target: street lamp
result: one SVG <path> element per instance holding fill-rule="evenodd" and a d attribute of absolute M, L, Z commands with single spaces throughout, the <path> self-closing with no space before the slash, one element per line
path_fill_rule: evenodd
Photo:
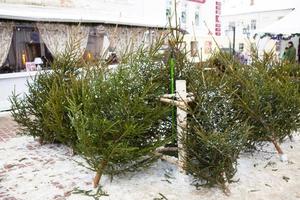
<path fill-rule="evenodd" d="M 228 30 L 226 30 L 226 34 L 228 34 L 228 32 L 232 31 L 233 35 L 232 33 L 232 54 L 235 55 L 235 50 L 236 36 L 236 27 L 231 25 L 230 25 Z M 231 44 L 229 44 L 230 50 L 231 48 Z"/>
<path fill-rule="evenodd" d="M 236 36 L 236 27 L 234 26 L 230 27 L 232 28 L 233 34 L 233 55 L 235 55 L 235 50 Z"/>

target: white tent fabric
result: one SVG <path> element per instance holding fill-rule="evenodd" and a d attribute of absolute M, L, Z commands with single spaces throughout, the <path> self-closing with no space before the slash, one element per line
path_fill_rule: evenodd
<path fill-rule="evenodd" d="M 73 44 L 71 43 L 78 45 L 78 52 L 76 52 L 78 56 L 82 56 L 87 45 L 90 27 L 86 26 L 68 25 L 64 24 L 46 23 L 37 23 L 37 26 L 44 42 L 52 54 L 52 55 L 56 56 L 62 53 L 66 50 L 67 50 L 68 45 Z"/>
<path fill-rule="evenodd" d="M 109 10 L 100 10 L 91 8 L 59 7 L 39 6 L 31 5 L 11 4 L 3 3 L 2 4 L 0 0 L 0 19 L 25 20 L 29 21 L 50 22 L 72 22 L 79 23 L 77 22 L 86 23 L 100 23 L 109 24 L 130 25 L 134 26 L 157 27 L 166 27 L 162 22 L 158 23 L 154 21 L 145 20 L 141 16 L 140 18 L 136 17 L 135 18 L 117 15 L 116 12 L 112 12 Z"/>
<path fill-rule="evenodd" d="M 9 51 L 12 40 L 13 32 L 13 28 L 12 23 L 2 22 L 0 22 L 0 57 L 0 67 L 2 66 L 6 59 Z"/>
<path fill-rule="evenodd" d="M 300 24 L 298 21 L 300 18 L 300 9 L 296 9 L 292 11 L 292 12 L 281 19 L 266 27 L 257 31 L 257 34 L 266 34 L 280 35 L 278 34 L 287 35 L 300 34 Z"/>

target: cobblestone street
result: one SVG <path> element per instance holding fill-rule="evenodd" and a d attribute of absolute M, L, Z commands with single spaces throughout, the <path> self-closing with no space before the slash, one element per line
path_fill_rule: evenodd
<path fill-rule="evenodd" d="M 18 127 L 17 123 L 13 121 L 12 117 L 8 114 L 6 115 L 0 116 L 0 143 L 3 142 L 4 142 L 12 138 L 16 137 L 16 134 Z"/>

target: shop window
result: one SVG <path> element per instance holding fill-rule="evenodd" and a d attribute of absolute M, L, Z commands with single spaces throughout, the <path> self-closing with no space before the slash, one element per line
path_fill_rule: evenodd
<path fill-rule="evenodd" d="M 104 27 L 100 26 L 98 27 L 94 27 L 90 28 L 90 31 L 86 49 L 83 56 L 85 60 L 90 61 L 94 61 L 98 60 L 102 57 L 103 51 L 103 45 L 105 32 Z"/>
<path fill-rule="evenodd" d="M 12 42 L 10 48 L 7 58 L 3 65 L 0 68 L 0 73 L 4 73 L 17 72 L 29 70 L 35 70 L 33 69 L 26 69 L 26 65 L 29 63 L 36 65 L 33 63 L 37 58 L 41 58 L 43 63 L 38 63 L 39 67 L 44 68 L 49 68 L 50 63 L 53 59 L 51 54 L 44 43 L 42 41 L 39 33 L 36 27 L 30 24 L 23 24 L 14 26 Z"/>

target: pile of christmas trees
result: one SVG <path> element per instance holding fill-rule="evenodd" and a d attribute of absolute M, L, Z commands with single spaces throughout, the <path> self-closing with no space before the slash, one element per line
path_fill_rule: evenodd
<path fill-rule="evenodd" d="M 277 63 L 270 59 L 253 59 L 252 65 L 245 65 L 238 62 L 230 55 L 222 53 L 217 54 L 205 63 L 200 65 L 190 61 L 187 54 L 181 48 L 181 38 L 171 34 L 169 41 L 170 47 L 166 54 L 161 54 L 160 50 L 166 38 L 161 38 L 154 44 L 146 48 L 142 46 L 138 51 L 126 55 L 119 59 L 120 63 L 116 69 L 109 69 L 109 65 L 102 60 L 96 63 L 87 63 L 76 55 L 71 48 L 53 62 L 51 71 L 40 73 L 32 83 L 28 83 L 29 91 L 25 96 L 19 96 L 15 94 L 11 97 L 13 118 L 24 128 L 21 133 L 39 138 L 42 143 L 49 143 L 58 142 L 68 145 L 77 153 L 83 156 L 89 165 L 96 173 L 93 185 L 97 186 L 103 173 L 111 175 L 143 169 L 158 158 L 157 148 L 176 143 L 176 132 L 172 131 L 171 107 L 160 102 L 159 96 L 170 92 L 170 82 L 174 77 L 187 80 L 188 92 L 193 93 L 195 100 L 187 105 L 188 119 L 187 134 L 183 139 L 184 149 L 186 153 L 184 169 L 195 177 L 197 184 L 221 185 L 225 190 L 226 184 L 231 181 L 235 173 L 238 156 L 245 148 L 251 148 L 266 141 L 273 142 L 279 154 L 283 155 L 283 151 L 278 144 L 300 126 L 300 103 L 299 66 Z M 174 68 L 171 78 L 169 72 L 170 63 Z"/>

